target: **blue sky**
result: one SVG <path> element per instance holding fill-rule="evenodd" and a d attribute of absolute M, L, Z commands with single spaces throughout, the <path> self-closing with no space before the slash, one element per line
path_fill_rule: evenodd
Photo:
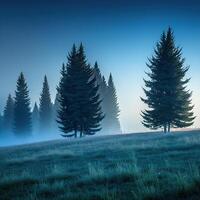
<path fill-rule="evenodd" d="M 106 77 L 112 72 L 117 90 L 121 112 L 120 118 L 123 131 L 128 132 L 144 131 L 145 129 L 141 124 L 140 111 L 145 107 L 138 97 L 143 96 L 142 88 L 145 75 L 147 58 L 151 56 L 156 43 L 160 39 L 160 34 L 170 26 L 173 28 L 177 45 L 183 47 L 183 55 L 186 59 L 186 65 L 191 65 L 187 76 L 192 78 L 188 86 L 193 92 L 193 103 L 196 105 L 194 110 L 197 117 L 195 122 L 194 127 L 200 127 L 200 78 L 200 69 L 199 65 L 200 61 L 200 4 L 193 0 L 185 2 L 179 1 L 172 1 L 162 2 L 154 0 L 150 2 L 142 0 L 138 1 L 116 0 L 100 1 L 84 0 L 66 1 L 62 0 L 58 1 L 47 0 L 39 1 L 19 1 L 7 1 L 1 1 L 0 12 L 0 73 L 1 77 L 0 81 L 1 85 L 0 94 L 0 108 L 3 109 L 8 93 L 14 94 L 15 87 L 18 74 L 23 71 L 26 77 L 29 86 L 32 103 L 38 100 L 44 75 L 47 75 L 51 89 L 52 98 L 55 98 L 56 86 L 59 80 L 61 64 L 66 61 L 66 55 L 71 48 L 73 43 L 80 44 L 78 43 L 83 42 L 89 62 L 92 64 L 97 60 L 103 75 Z"/>

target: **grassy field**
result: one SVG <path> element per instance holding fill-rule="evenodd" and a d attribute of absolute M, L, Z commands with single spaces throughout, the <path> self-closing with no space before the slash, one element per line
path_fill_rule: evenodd
<path fill-rule="evenodd" d="M 41 200 L 43 199 L 66 200 L 131 200 L 176 199 L 200 199 L 200 132 L 182 132 L 166 135 L 159 133 L 147 133 L 86 138 L 69 141 L 65 139 L 48 142 L 17 146 L 0 148 L 0 200 Z"/>

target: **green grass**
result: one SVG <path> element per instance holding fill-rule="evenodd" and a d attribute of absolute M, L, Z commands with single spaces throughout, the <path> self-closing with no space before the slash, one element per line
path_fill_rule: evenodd
<path fill-rule="evenodd" d="M 85 138 L 71 141 L 62 140 L 17 146 L 0 148 L 0 199 L 5 200 L 41 200 L 45 199 L 60 200 L 143 200 L 169 199 L 171 200 L 192 199 L 199 199 L 200 193 L 200 132 L 181 132 L 168 135 L 157 133 L 148 133 Z"/>

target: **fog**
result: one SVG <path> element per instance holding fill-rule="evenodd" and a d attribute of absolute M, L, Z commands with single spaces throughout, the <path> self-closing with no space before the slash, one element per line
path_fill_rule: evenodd
<path fill-rule="evenodd" d="M 7 136 L 3 135 L 3 133 L 1 133 L 0 147 L 11 146 L 16 145 L 27 144 L 34 143 L 38 142 L 47 141 L 58 139 L 62 139 L 61 132 L 57 131 L 47 131 L 46 133 L 44 132 L 35 132 L 30 135 L 31 136 L 27 136 L 21 137 L 17 136 L 11 132 L 12 133 L 6 133 Z"/>
<path fill-rule="evenodd" d="M 45 131 L 41 131 L 33 132 L 29 135 L 23 135 L 20 137 L 16 135 L 12 132 L 1 133 L 0 136 L 1 137 L 0 142 L 0 147 L 4 147 L 16 145 L 30 144 L 33 143 L 49 141 L 54 140 L 66 140 L 70 141 L 73 140 L 77 140 L 73 137 L 63 137 L 63 132 L 53 129 L 55 130 Z M 121 134 L 123 134 L 118 132 L 111 134 L 107 134 L 109 133 L 105 130 L 103 131 L 98 132 L 94 135 L 88 136 L 83 136 L 83 138 L 86 137 L 96 137 L 100 136 Z"/>

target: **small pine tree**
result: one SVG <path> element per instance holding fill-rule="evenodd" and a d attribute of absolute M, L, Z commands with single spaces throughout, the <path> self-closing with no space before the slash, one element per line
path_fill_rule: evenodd
<path fill-rule="evenodd" d="M 94 70 L 93 68 L 94 72 L 94 76 L 95 74 L 96 81 L 99 86 L 100 87 L 100 86 L 102 82 L 102 78 L 101 74 L 97 61 L 96 61 L 94 65 Z M 100 92 L 100 88 L 99 88 L 99 92 Z"/>
<path fill-rule="evenodd" d="M 52 128 L 56 131 L 58 131 L 58 126 L 57 122 L 58 116 L 57 118 L 58 114 L 58 111 L 60 106 L 59 99 L 59 93 L 57 93 L 54 101 L 53 108 L 53 118 L 52 116 L 53 121 Z"/>
<path fill-rule="evenodd" d="M 94 70 L 94 74 L 96 79 L 96 82 L 99 87 L 99 88 L 98 92 L 100 96 L 101 102 L 102 113 L 104 114 L 104 118 L 101 123 L 102 131 L 101 129 L 100 134 L 106 134 L 107 130 L 106 117 L 105 113 L 107 112 L 106 109 L 107 109 L 106 106 L 106 100 L 107 88 L 107 84 L 104 76 L 102 76 L 97 62 L 95 62 L 93 70 Z"/>
<path fill-rule="evenodd" d="M 105 97 L 106 105 L 106 113 L 105 119 L 106 123 L 107 131 L 109 134 L 114 134 L 121 133 L 120 123 L 118 118 L 119 116 L 120 111 L 119 110 L 119 106 L 118 104 L 116 91 L 113 80 L 112 75 L 110 74 L 108 82 L 107 92 Z"/>
<path fill-rule="evenodd" d="M 35 102 L 32 113 L 32 122 L 33 132 L 37 132 L 39 128 L 39 109 L 37 103 Z"/>
<path fill-rule="evenodd" d="M 94 76 L 93 71 L 87 63 L 84 51 L 82 44 L 81 44 L 77 52 L 76 48 L 74 44 L 71 52 L 68 57 L 68 61 L 67 68 L 64 67 L 61 73 L 62 77 L 58 88 L 59 96 L 60 108 L 58 112 L 58 122 L 60 125 L 60 129 L 64 132 L 63 136 L 69 137 L 72 136 L 77 137 L 77 133 L 79 132 L 81 137 L 84 135 L 90 135 L 94 134 L 101 129 L 100 126 L 100 122 L 103 118 L 100 105 L 101 103 L 98 92 L 98 87 L 96 84 L 96 80 Z"/>
<path fill-rule="evenodd" d="M 31 120 L 32 122 L 31 116 L 30 101 L 28 87 L 24 77 L 23 73 L 21 73 L 17 81 L 17 88 L 15 92 L 14 112 L 14 131 L 17 136 L 19 136 L 30 135 L 32 128 Z"/>
<path fill-rule="evenodd" d="M 147 65 L 150 70 L 147 74 L 150 80 L 144 80 L 146 88 L 144 91 L 147 98 L 141 98 L 144 103 L 147 104 L 148 108 L 142 112 L 143 122 L 142 122 L 144 126 L 151 129 L 155 129 L 163 127 L 164 132 L 170 132 L 170 127 L 177 128 L 187 127 L 192 125 L 195 118 L 192 111 L 193 107 L 191 104 L 191 95 L 193 94 L 186 89 L 186 85 L 190 79 L 186 79 L 185 76 L 189 68 L 190 67 L 184 67 L 184 63 L 185 59 L 182 58 L 182 49 L 175 46 L 175 43 L 172 31 L 170 27 L 167 32 L 162 34 L 160 41 L 157 45 L 155 50 L 155 54 L 149 61 Z"/>
<path fill-rule="evenodd" d="M 13 127 L 13 120 L 14 106 L 14 102 L 12 98 L 11 94 L 9 94 L 7 100 L 3 115 L 3 130 L 6 132 L 11 132 Z"/>
<path fill-rule="evenodd" d="M 39 115 L 39 121 L 40 125 L 39 125 L 41 130 L 49 130 L 51 128 L 52 118 L 52 106 L 50 94 L 49 87 L 46 75 L 45 74 L 43 85 L 42 92 L 40 98 Z"/>
<path fill-rule="evenodd" d="M 54 105 L 54 118 L 56 121 L 57 117 L 57 112 L 59 109 L 59 93 L 57 93 L 55 98 Z"/>
<path fill-rule="evenodd" d="M 105 80 L 105 77 L 101 75 L 101 73 L 97 62 L 95 62 L 94 69 L 94 73 L 96 80 L 96 82 L 99 87 L 98 94 L 99 92 L 100 98 L 102 101 L 102 108 L 104 104 L 104 98 L 106 94 L 107 88 L 107 84 Z"/>

